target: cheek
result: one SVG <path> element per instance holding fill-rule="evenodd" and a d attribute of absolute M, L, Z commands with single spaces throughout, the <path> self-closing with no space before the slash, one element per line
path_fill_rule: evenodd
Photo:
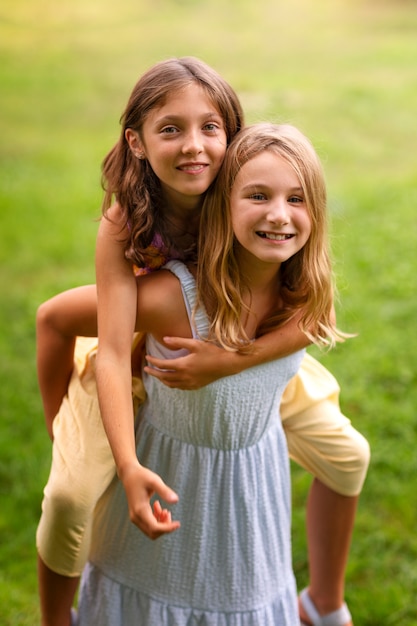
<path fill-rule="evenodd" d="M 165 151 L 152 150 L 147 156 L 149 164 L 153 170 L 156 174 L 159 172 L 163 173 L 167 166 L 170 160 L 169 153 Z"/>
<path fill-rule="evenodd" d="M 233 231 L 239 230 L 239 225 L 242 217 L 240 209 L 239 204 L 236 200 L 232 191 L 230 194 L 230 204 L 229 208 L 230 220 L 232 227 Z M 225 210 L 227 210 L 226 208 L 225 206 Z"/>
<path fill-rule="evenodd" d="M 217 141 L 214 149 L 216 154 L 216 157 L 220 165 L 221 165 L 225 157 L 227 148 L 227 139 L 225 135 L 221 137 L 217 137 Z"/>
<path fill-rule="evenodd" d="M 308 221 L 306 224 L 304 231 L 304 243 L 302 247 L 303 247 L 311 240 L 311 236 L 312 230 L 311 223 Z"/>
<path fill-rule="evenodd" d="M 235 215 L 232 210 L 231 215 L 231 223 L 233 234 L 234 240 L 236 241 L 240 241 L 241 237 L 241 228 L 239 227 L 240 223 L 240 221 L 238 220 L 236 215 Z"/>
<path fill-rule="evenodd" d="M 236 215 L 234 219 L 231 221 L 234 237 L 235 242 L 239 244 L 244 247 L 249 246 L 251 241 L 252 241 L 247 222 L 243 219 L 241 215 Z"/>
<path fill-rule="evenodd" d="M 301 221 L 300 226 L 305 234 L 306 240 L 310 237 L 312 230 L 312 220 L 309 214 L 305 213 L 302 217 Z"/>

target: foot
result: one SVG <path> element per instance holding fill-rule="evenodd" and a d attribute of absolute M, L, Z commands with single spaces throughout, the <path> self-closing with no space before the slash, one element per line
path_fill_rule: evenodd
<path fill-rule="evenodd" d="M 336 610 L 325 614 L 321 614 L 310 598 L 307 588 L 300 593 L 298 600 L 300 620 L 303 626 L 353 626 L 352 617 L 345 603 Z"/>

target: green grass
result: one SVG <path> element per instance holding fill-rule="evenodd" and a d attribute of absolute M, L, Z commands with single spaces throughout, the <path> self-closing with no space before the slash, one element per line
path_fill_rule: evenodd
<path fill-rule="evenodd" d="M 0 11 L 0 294 L 0 378 L 1 418 L 0 441 L 0 623 L 6 626 L 33 626 L 39 622 L 34 537 L 43 489 L 51 456 L 36 385 L 34 316 L 39 303 L 60 290 L 94 280 L 94 244 L 101 199 L 99 180 L 101 159 L 118 136 L 118 119 L 135 80 L 149 65 L 168 56 L 197 55 L 213 65 L 233 84 L 242 99 L 249 121 L 270 119 L 294 122 L 312 138 L 322 158 L 328 178 L 334 253 L 340 293 L 339 324 L 359 336 L 321 359 L 341 382 L 343 410 L 372 444 L 372 461 L 360 504 L 348 572 L 347 599 L 358 626 L 417 626 L 417 541 L 415 532 L 417 472 L 415 410 L 417 406 L 415 313 L 417 300 L 415 275 L 417 236 L 417 123 L 417 13 L 413 2 L 317 0 L 212 0 L 208 3 L 195 0 L 118 0 L 64 0 L 58 3 L 45 0 L 5 0 Z M 294 563 L 300 587 L 307 579 L 304 530 L 304 506 L 310 478 L 294 466 Z"/>

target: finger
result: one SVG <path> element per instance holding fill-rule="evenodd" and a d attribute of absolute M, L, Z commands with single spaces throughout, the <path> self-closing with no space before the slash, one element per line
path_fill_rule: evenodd
<path fill-rule="evenodd" d="M 144 355 L 148 363 L 157 368 L 164 371 L 176 371 L 181 363 L 182 358 L 170 359 L 163 359 L 150 355 Z"/>
<path fill-rule="evenodd" d="M 158 522 L 159 521 L 163 521 L 161 518 L 163 511 L 163 510 L 159 501 L 157 500 L 156 500 L 153 505 L 153 511 L 154 515 Z"/>
<path fill-rule="evenodd" d="M 161 381 L 169 386 L 170 383 L 174 383 L 179 382 L 176 377 L 176 373 L 172 372 L 169 373 L 165 372 L 161 372 L 152 368 L 145 366 L 144 371 L 148 374 Z"/>
<path fill-rule="evenodd" d="M 152 539 L 156 539 L 160 537 L 165 534 L 169 534 L 174 532 L 180 528 L 180 522 L 176 521 L 172 522 L 173 521 L 166 521 L 168 522 L 158 523 L 156 529 L 151 532 L 148 536 Z"/>
<path fill-rule="evenodd" d="M 152 368 L 145 367 L 144 370 L 145 372 L 161 381 L 165 385 L 170 388 L 175 388 L 183 390 L 189 390 L 198 389 L 198 386 L 191 380 L 189 380 L 182 375 L 176 376 L 176 373 L 160 373 L 162 372 L 154 373 L 157 371 Z"/>
<path fill-rule="evenodd" d="M 161 371 L 145 365 L 144 370 L 145 372 L 169 386 L 172 385 L 181 385 L 183 384 L 188 386 L 194 382 L 189 376 L 186 372 L 180 371 Z"/>
<path fill-rule="evenodd" d="M 164 534 L 173 532 L 180 527 L 180 523 L 177 521 L 173 521 L 170 513 L 167 509 L 163 509 L 161 504 L 156 500 L 152 508 L 150 504 L 141 507 L 134 512 L 130 512 L 130 519 L 143 533 L 151 539 L 155 539 Z"/>
<path fill-rule="evenodd" d="M 191 351 L 200 345 L 200 341 L 191 338 L 173 337 L 167 336 L 163 338 L 164 343 L 171 349 L 186 349 Z"/>
<path fill-rule="evenodd" d="M 171 512 L 167 509 L 162 509 L 160 502 L 158 500 L 154 502 L 153 509 L 154 515 L 158 522 L 163 523 L 168 523 L 168 524 L 172 522 L 172 517 Z"/>
<path fill-rule="evenodd" d="M 151 539 L 156 539 L 164 534 L 168 534 L 173 532 L 180 527 L 180 521 L 172 521 L 170 518 L 165 521 L 156 520 L 152 513 L 150 513 L 150 519 L 133 520 L 134 522 L 139 528 L 142 532 Z M 162 513 L 163 517 L 166 514 Z"/>
<path fill-rule="evenodd" d="M 167 385 L 171 383 L 175 384 L 180 383 L 184 381 L 184 376 L 178 372 L 162 372 L 158 370 L 145 366 L 144 371 L 151 376 L 160 380 Z"/>
<path fill-rule="evenodd" d="M 159 378 L 162 376 L 169 379 L 169 378 L 173 378 L 176 374 L 177 373 L 174 369 L 166 370 L 162 371 L 160 367 L 160 369 L 155 369 L 159 366 L 149 359 L 149 363 L 151 363 L 151 365 L 145 365 L 146 368 L 150 368 L 146 370 L 155 378 Z"/>

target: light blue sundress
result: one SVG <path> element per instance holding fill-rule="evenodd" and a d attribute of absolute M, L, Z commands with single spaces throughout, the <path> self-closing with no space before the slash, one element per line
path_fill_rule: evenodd
<path fill-rule="evenodd" d="M 152 542 L 129 521 L 125 491 L 116 477 L 96 508 L 91 554 L 82 579 L 77 626 L 294 626 L 299 623 L 295 581 L 292 569 L 290 530 L 290 484 L 288 452 L 279 414 L 281 394 L 297 371 L 305 352 L 301 351 L 288 357 L 251 368 L 239 374 L 223 378 L 197 391 L 171 390 L 153 377 L 143 375 L 148 398 L 137 417 L 137 454 L 142 464 L 154 471 L 179 495 L 179 503 L 172 507 L 173 519 L 180 520 L 181 528 Z M 194 336 L 206 336 L 208 321 L 204 310 L 199 310 L 195 318 L 191 319 L 196 296 L 195 280 L 180 261 L 170 261 L 166 266 L 180 280 Z M 147 353 L 173 357 L 149 335 Z"/>

